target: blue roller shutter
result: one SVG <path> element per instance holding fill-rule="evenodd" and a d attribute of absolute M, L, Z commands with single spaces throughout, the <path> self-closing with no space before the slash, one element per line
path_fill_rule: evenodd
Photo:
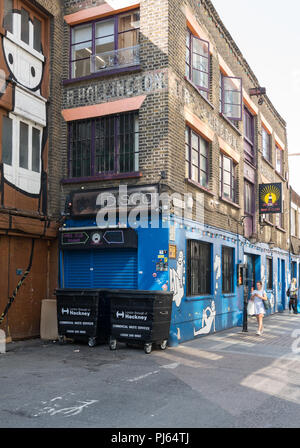
<path fill-rule="evenodd" d="M 122 250 L 105 250 L 69 251 L 64 251 L 64 283 L 63 287 L 68 288 L 101 288 L 124 289 L 137 289 L 137 251 L 133 249 L 126 249 Z"/>

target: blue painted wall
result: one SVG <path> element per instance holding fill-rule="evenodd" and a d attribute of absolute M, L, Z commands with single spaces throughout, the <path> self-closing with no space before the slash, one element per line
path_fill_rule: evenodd
<path fill-rule="evenodd" d="M 267 314 L 281 312 L 288 307 L 288 301 L 286 297 L 286 291 L 290 282 L 291 261 L 297 261 L 297 274 L 299 270 L 299 257 L 290 257 L 288 252 L 277 249 L 270 250 L 269 246 L 265 244 L 252 244 L 241 236 L 216 228 L 205 226 L 201 226 L 191 221 L 182 222 L 172 217 L 158 229 L 146 228 L 138 228 L 138 286 L 138 290 L 170 290 L 174 292 L 174 297 L 170 335 L 170 344 L 173 345 L 222 330 L 242 325 L 243 315 L 243 298 L 244 290 L 243 286 L 238 286 L 237 277 L 237 263 L 245 263 L 245 254 L 255 255 L 255 280 L 262 280 L 266 288 L 266 257 L 271 257 L 273 261 L 273 289 L 266 291 L 273 308 Z M 186 297 L 186 271 L 187 239 L 199 240 L 211 244 L 212 278 L 212 292 L 210 296 Z M 235 264 L 234 271 L 234 290 L 232 294 L 222 294 L 222 246 L 228 246 L 234 249 Z M 96 222 L 91 220 L 69 220 L 65 226 L 70 227 L 96 226 Z M 177 246 L 177 259 L 169 259 L 169 243 Z M 158 270 L 159 263 L 164 263 L 163 270 Z"/>

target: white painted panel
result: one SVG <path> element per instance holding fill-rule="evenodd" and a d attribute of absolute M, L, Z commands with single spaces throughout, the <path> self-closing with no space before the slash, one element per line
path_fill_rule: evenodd
<path fill-rule="evenodd" d="M 22 190 L 27 192 L 31 194 L 39 194 L 40 192 L 40 187 L 41 183 L 40 181 L 41 177 L 40 173 L 35 173 L 31 171 L 23 169 L 19 167 L 17 171 L 16 182 L 16 186 Z"/>
<path fill-rule="evenodd" d="M 41 99 L 22 89 L 16 86 L 15 95 L 15 105 L 14 114 L 21 116 L 27 119 L 44 127 L 46 126 L 46 109 L 45 100 Z"/>
<path fill-rule="evenodd" d="M 8 66 L 18 83 L 30 89 L 36 89 L 40 84 L 42 79 L 43 73 L 43 62 L 38 58 L 15 43 L 5 37 L 3 40 L 3 45 L 5 56 Z M 14 56 L 13 57 L 13 61 L 10 61 L 11 58 L 10 55 Z"/>

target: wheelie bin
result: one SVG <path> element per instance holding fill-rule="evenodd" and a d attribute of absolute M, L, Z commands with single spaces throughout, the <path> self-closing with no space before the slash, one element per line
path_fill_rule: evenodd
<path fill-rule="evenodd" d="M 107 342 L 109 335 L 109 312 L 103 290 L 95 289 L 82 290 L 72 289 L 56 289 L 58 327 L 59 341 L 63 343 L 66 337 L 75 340 L 86 341 L 90 347 L 94 347 L 98 343 L 102 343 Z"/>
<path fill-rule="evenodd" d="M 169 336 L 172 310 L 173 293 L 154 291 L 120 290 L 110 290 L 105 293 L 107 302 L 110 308 L 110 338 L 109 342 L 111 351 L 117 349 L 117 341 L 124 342 L 128 344 L 138 344 L 143 346 L 145 353 L 150 354 L 152 350 L 153 344 L 159 345 L 162 350 L 166 349 Z"/>

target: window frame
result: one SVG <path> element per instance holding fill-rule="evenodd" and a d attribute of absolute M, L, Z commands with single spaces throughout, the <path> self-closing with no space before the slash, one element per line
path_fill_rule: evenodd
<path fill-rule="evenodd" d="M 236 183 L 237 183 L 236 169 L 237 165 L 232 158 L 228 156 L 222 152 L 220 152 L 219 171 L 219 191 L 220 197 L 230 201 L 236 204 L 237 198 L 237 187 Z M 229 184 L 225 184 L 225 185 L 230 186 L 230 195 L 229 199 L 224 193 L 224 158 L 229 160 L 230 162 L 230 171 L 226 170 L 225 171 L 230 174 L 230 185 Z"/>
<path fill-rule="evenodd" d="M 229 120 L 233 122 L 237 121 L 238 122 L 243 120 L 243 81 L 241 77 L 228 76 L 223 74 L 220 70 L 221 76 L 221 86 L 220 90 L 221 100 L 221 114 Z M 235 80 L 239 82 L 240 82 L 240 88 L 239 92 L 240 98 L 240 104 L 231 103 L 225 102 L 225 84 L 226 80 Z M 232 116 L 228 116 L 228 114 L 226 111 L 226 105 L 231 105 L 229 104 L 236 106 L 240 106 L 240 116 L 238 117 Z M 238 92 L 237 90 L 236 93 Z"/>
<path fill-rule="evenodd" d="M 235 284 L 234 280 L 235 276 L 235 249 L 229 246 L 222 246 L 221 250 L 222 252 L 222 294 L 226 295 L 227 294 L 234 294 L 235 292 Z M 227 256 L 231 256 L 231 263 L 229 263 L 229 260 L 225 261 L 225 257 L 227 251 Z M 229 289 L 225 289 L 225 285 L 227 282 L 231 284 Z M 223 280 L 226 279 L 226 281 Z"/>
<path fill-rule="evenodd" d="M 211 73 L 210 44 L 209 41 L 202 39 L 197 36 L 195 36 L 189 28 L 187 28 L 186 39 L 186 53 L 185 68 L 186 66 L 185 74 L 186 78 L 194 85 L 202 96 L 207 100 L 209 100 L 210 91 L 211 91 L 210 85 Z M 203 43 L 207 45 L 207 50 L 208 58 L 207 56 L 208 71 L 206 72 L 201 70 L 197 68 L 195 69 L 193 63 L 193 58 L 194 54 L 198 54 L 193 51 L 193 39 L 196 39 Z M 193 69 L 198 71 L 207 75 L 208 82 L 208 86 L 207 88 L 203 86 L 196 84 L 193 79 Z M 188 62 L 187 61 L 187 54 L 189 55 Z M 187 40 L 189 40 L 189 45 L 187 45 Z M 202 54 L 201 57 L 206 58 Z M 187 66 L 188 68 L 188 75 L 187 72 Z"/>
<path fill-rule="evenodd" d="M 89 60 L 91 65 L 91 57 L 96 55 L 96 41 L 100 38 L 96 38 L 96 28 L 97 24 L 110 20 L 114 22 L 114 51 L 117 51 L 119 48 L 119 35 L 128 32 L 128 31 L 119 32 L 119 17 L 127 13 L 123 12 L 121 13 L 93 20 L 76 25 L 70 27 L 70 33 L 69 56 L 69 79 L 75 80 L 95 75 L 95 73 L 91 71 L 88 75 L 84 75 L 79 77 L 73 75 L 73 64 L 77 61 Z M 92 53 L 89 58 L 73 59 L 72 54 L 74 45 L 75 46 L 86 42 L 91 42 Z M 85 26 L 91 26 L 91 38 L 90 40 L 73 43 L 73 34 L 74 30 L 78 29 Z M 140 13 L 140 8 L 135 8 L 135 9 L 127 11 L 128 14 Z M 137 30 L 138 36 L 138 46 L 139 44 L 140 26 L 132 30 Z M 119 71 L 121 68 L 114 66 L 109 70 L 114 70 Z"/>
<path fill-rule="evenodd" d="M 23 117 L 9 115 L 7 118 L 11 119 L 12 125 L 12 137 L 11 141 L 12 145 L 12 155 L 11 157 L 12 163 L 10 164 L 3 162 L 11 171 L 11 175 L 14 176 L 16 170 L 20 170 L 24 175 L 33 176 L 40 176 L 42 171 L 42 163 L 41 159 L 42 155 L 43 127 Z M 21 123 L 28 127 L 27 144 L 27 163 L 28 167 L 27 168 L 20 166 L 20 143 Z M 39 130 L 39 171 L 34 170 L 32 169 L 33 163 L 33 129 Z M 3 121 L 2 124 L 3 127 Z"/>
<path fill-rule="evenodd" d="M 276 160 L 276 167 L 275 165 L 276 172 L 282 176 L 283 176 L 283 171 L 284 167 L 283 166 L 283 162 L 284 158 L 283 157 L 283 150 L 276 144 L 275 143 Z M 278 161 L 280 161 L 280 168 L 278 171 Z M 278 156 L 280 153 L 280 157 L 278 160 Z"/>
<path fill-rule="evenodd" d="M 244 111 L 243 115 L 244 129 L 244 150 L 245 160 L 255 166 L 256 161 L 255 150 L 255 128 L 254 117 L 246 106 L 245 105 L 243 109 Z M 247 144 L 248 145 L 252 148 L 251 152 L 249 152 L 246 148 Z M 250 134 L 249 132 L 248 134 L 248 130 L 252 133 Z M 247 118 L 249 120 L 246 120 L 246 116 Z"/>
<path fill-rule="evenodd" d="M 3 16 L 2 20 L 2 24 L 3 29 L 13 34 L 14 30 L 13 16 L 14 2 L 13 0 L 3 0 L 4 2 Z M 11 7 L 6 3 L 10 2 L 11 3 Z M 8 21 L 8 25 L 4 22 L 7 20 Z"/>
<path fill-rule="evenodd" d="M 107 175 L 112 176 L 122 174 L 126 175 L 133 173 L 138 173 L 139 167 L 139 137 L 140 133 L 139 122 L 139 111 L 131 111 L 133 112 L 128 112 L 100 117 L 95 117 L 90 119 L 74 121 L 68 123 L 68 179 L 100 178 Z M 79 170 L 73 165 L 74 161 L 74 158 L 72 146 L 73 141 L 72 139 L 73 125 L 78 126 L 87 122 L 90 126 L 90 138 L 83 140 L 89 142 L 89 152 L 88 156 L 89 164 L 89 172 L 82 174 L 83 167 L 82 164 L 82 156 L 81 159 L 81 164 Z M 109 127 L 109 139 L 113 138 L 113 152 L 109 151 L 110 161 L 113 160 L 113 169 L 101 172 L 97 172 L 96 165 L 100 162 L 96 160 L 102 157 L 97 155 L 97 122 L 99 125 L 109 120 L 113 120 L 113 129 Z M 124 135 L 131 135 L 131 140 L 134 144 L 133 150 L 129 153 L 133 155 L 133 162 L 134 170 L 126 171 L 120 171 L 120 162 L 122 154 L 120 150 L 122 144 L 121 125 L 122 116 L 125 120 L 127 115 L 133 118 L 133 124 L 134 128 L 133 132 Z M 103 158 L 107 157 L 107 154 L 103 150 Z M 103 138 L 108 138 L 106 132 Z M 74 175 L 74 172 L 78 173 L 80 171 L 79 175 Z M 78 145 L 78 139 L 76 144 Z"/>
<path fill-rule="evenodd" d="M 204 188 L 208 188 L 210 179 L 210 143 L 199 134 L 190 127 L 191 126 L 186 125 L 185 136 L 185 147 L 186 153 L 185 158 L 185 162 L 186 176 L 187 174 L 187 164 L 188 166 L 188 175 L 187 179 L 197 183 Z M 192 175 L 192 171 L 193 167 L 198 167 L 198 181 L 193 180 Z M 198 154 L 198 166 L 193 164 L 193 160 L 192 155 L 193 150 L 197 151 Z M 198 140 L 198 146 L 197 150 L 192 146 L 192 138 L 194 134 Z M 206 177 L 206 184 L 202 186 L 201 179 L 201 173 L 205 173 Z M 201 152 L 201 142 L 205 143 L 206 153 L 205 157 Z M 201 160 L 206 159 L 206 170 L 202 168 Z M 187 133 L 188 135 L 188 143 L 187 140 Z M 188 152 L 188 157 L 186 156 Z"/>
<path fill-rule="evenodd" d="M 187 293 L 186 291 L 187 297 L 211 296 L 212 292 L 212 244 L 208 243 L 198 240 L 188 239 L 187 242 Z M 198 246 L 198 258 L 192 256 L 193 252 L 192 247 L 193 245 Z M 193 288 L 196 286 L 193 280 L 198 275 L 197 283 L 198 287 L 198 292 Z M 207 288 L 201 288 L 202 280 L 204 286 L 207 286 Z M 209 257 L 209 261 L 207 263 L 207 257 Z"/>
<path fill-rule="evenodd" d="M 262 149 L 263 157 L 270 163 L 272 163 L 272 142 L 271 135 L 262 125 Z M 266 153 L 266 142 L 268 145 L 268 150 Z"/>

